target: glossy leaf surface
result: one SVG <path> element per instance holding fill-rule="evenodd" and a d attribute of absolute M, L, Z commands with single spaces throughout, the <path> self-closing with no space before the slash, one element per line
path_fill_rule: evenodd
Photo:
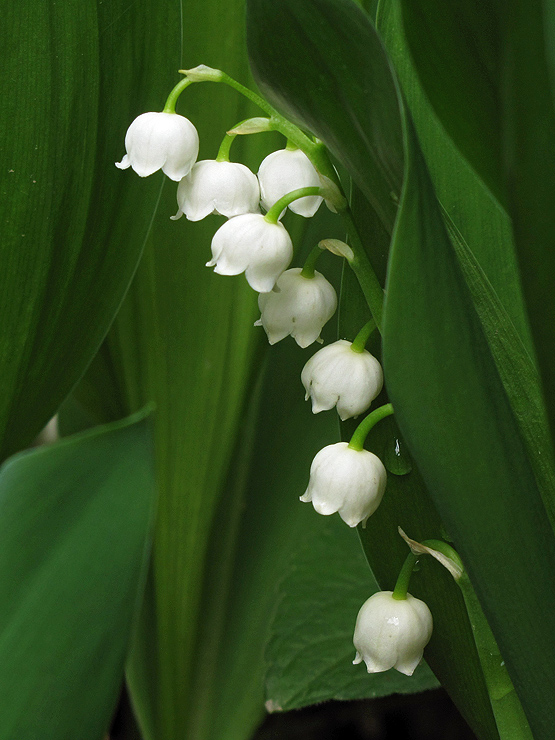
<path fill-rule="evenodd" d="M 389 392 L 397 410 L 396 417 L 472 579 L 537 738 L 548 737 L 549 722 L 544 710 L 547 694 L 554 690 L 553 653 L 555 649 L 548 616 L 555 606 L 543 587 L 555 557 L 554 539 L 517 426 L 452 249 L 414 135 L 409 128 L 409 155 L 405 188 L 395 235 L 389 275 L 384 344 L 384 360 Z M 519 598 L 514 599 L 514 584 L 518 582 Z M 529 673 L 532 664 L 535 680 Z"/>
<path fill-rule="evenodd" d="M 552 369 L 555 352 L 555 327 L 546 315 L 546 306 L 550 305 L 555 287 L 554 213 L 555 189 L 555 115 L 553 97 L 553 13 L 548 3 L 537 0 L 524 4 L 516 0 L 501 7 L 495 0 L 482 3 L 465 0 L 453 4 L 447 13 L 443 2 L 407 2 L 403 0 L 403 13 L 408 41 L 422 85 L 443 125 L 453 138 L 455 144 L 496 192 L 502 195 L 514 227 L 514 237 L 529 320 L 540 370 L 551 431 L 551 446 L 555 427 L 555 374 Z M 427 37 L 438 55 L 433 70 L 423 57 L 422 37 Z M 485 75 L 493 92 L 489 96 L 484 92 L 472 102 L 470 91 L 481 86 Z M 491 60 L 478 69 L 467 55 L 478 49 L 482 50 L 474 58 Z M 488 120 L 483 120 L 482 130 L 475 130 L 476 124 L 489 110 Z M 496 163 L 492 160 L 491 153 L 503 151 L 503 158 Z M 473 142 L 483 152 L 474 156 L 470 150 Z M 449 106 L 443 104 L 444 96 L 448 96 Z M 460 84 L 450 84 L 455 78 Z"/>
<path fill-rule="evenodd" d="M 10 458 L 0 470 L 0 535 L 3 543 L 0 555 L 0 704 L 0 736 L 2 740 L 42 738 L 46 740 L 98 740 L 107 727 L 119 693 L 133 618 L 144 588 L 154 506 L 154 474 L 150 419 L 136 417 Z"/>

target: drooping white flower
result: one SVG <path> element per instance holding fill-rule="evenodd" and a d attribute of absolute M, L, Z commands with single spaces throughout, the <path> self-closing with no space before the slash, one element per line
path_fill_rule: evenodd
<path fill-rule="evenodd" d="M 270 344 L 274 344 L 290 334 L 301 348 L 305 348 L 317 340 L 324 325 L 334 315 L 337 305 L 337 297 L 334 288 L 321 273 L 315 271 L 313 278 L 307 278 L 302 275 L 302 268 L 292 268 L 287 270 L 278 278 L 274 291 L 259 295 L 258 303 L 262 317 L 254 324 L 265 329 Z"/>
<path fill-rule="evenodd" d="M 351 342 L 344 340 L 338 340 L 315 353 L 304 366 L 301 375 L 301 380 L 306 392 L 305 400 L 312 399 L 312 412 L 316 413 L 336 407 L 342 421 L 359 415 L 368 409 L 383 387 L 383 371 L 377 359 L 366 350 L 361 352 L 353 351 Z"/>
<path fill-rule="evenodd" d="M 322 515 L 330 515 L 338 511 L 340 516 L 351 528 L 361 523 L 365 526 L 367 519 L 378 508 L 385 490 L 387 479 L 385 467 L 377 456 L 366 450 L 355 450 L 346 442 L 340 442 L 325 447 L 317 453 L 311 465 L 309 483 L 306 491 L 300 500 L 304 502 L 312 502 L 315 510 Z"/>
<path fill-rule="evenodd" d="M 182 179 L 177 189 L 178 213 L 172 218 L 175 220 L 184 214 L 190 221 L 198 221 L 213 213 L 222 215 L 228 218 L 248 213 L 255 213 L 259 211 L 260 191 L 257 178 L 249 168 L 239 163 L 225 161 L 203 160 L 195 164 L 189 174 Z"/>
<path fill-rule="evenodd" d="M 260 183 L 262 203 L 266 211 L 283 196 L 297 189 L 308 187 L 320 187 L 321 183 L 318 173 L 306 155 L 300 149 L 292 150 L 283 149 L 272 153 L 263 160 L 259 168 L 258 177 Z M 292 212 L 305 217 L 312 217 L 317 211 L 323 200 L 321 196 L 306 196 L 295 201 L 288 206 Z"/>
<path fill-rule="evenodd" d="M 130 125 L 125 138 L 126 153 L 121 162 L 115 165 L 121 169 L 132 168 L 140 177 L 146 177 L 161 169 L 172 180 L 179 181 L 189 173 L 198 156 L 199 140 L 196 128 L 188 119 L 175 113 L 159 112 L 148 112 L 137 117 Z"/>
<path fill-rule="evenodd" d="M 263 293 L 271 291 L 280 275 L 287 267 L 292 259 L 293 247 L 289 234 L 281 223 L 269 223 L 262 214 L 245 214 L 230 219 L 219 228 L 211 241 L 212 257 L 206 266 L 215 266 L 215 272 L 224 275 L 235 275 L 245 272 L 246 279 L 254 290 Z"/>
<path fill-rule="evenodd" d="M 422 659 L 424 649 L 431 637 L 433 625 L 432 615 L 427 605 L 422 601 L 408 594 L 406 599 L 394 599 L 390 590 L 373 594 L 362 606 L 357 617 L 353 640 L 354 646 L 357 652 L 353 664 L 357 664 L 364 661 L 369 673 L 381 672 L 393 668 L 410 677 Z"/>

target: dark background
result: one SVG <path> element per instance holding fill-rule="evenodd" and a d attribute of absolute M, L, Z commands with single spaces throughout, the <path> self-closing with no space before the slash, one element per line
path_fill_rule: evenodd
<path fill-rule="evenodd" d="M 332 701 L 299 710 L 268 715 L 252 740 L 477 740 L 452 703 L 444 690 L 438 689 L 418 694 L 406 695 L 395 695 L 379 699 L 341 702 Z M 115 716 L 109 740 L 140 740 L 127 699 L 124 694 Z"/>

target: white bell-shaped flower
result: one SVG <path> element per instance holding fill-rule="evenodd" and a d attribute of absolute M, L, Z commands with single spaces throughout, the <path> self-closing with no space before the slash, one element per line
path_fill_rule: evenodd
<path fill-rule="evenodd" d="M 377 359 L 366 350 L 359 352 L 352 349 L 352 343 L 345 340 L 338 340 L 315 353 L 304 366 L 301 375 L 301 380 L 306 392 L 306 400 L 312 398 L 312 412 L 316 413 L 336 407 L 341 420 L 356 417 L 368 409 L 383 387 L 383 370 Z"/>
<path fill-rule="evenodd" d="M 385 467 L 377 456 L 365 449 L 357 450 L 351 448 L 347 442 L 340 442 L 325 447 L 317 453 L 311 465 L 309 483 L 306 491 L 300 500 L 304 502 L 312 502 L 315 510 L 322 515 L 330 515 L 338 511 L 340 516 L 351 528 L 361 523 L 365 526 L 367 519 L 378 508 L 385 490 L 387 479 Z"/>
<path fill-rule="evenodd" d="M 278 278 L 274 291 L 260 295 L 258 301 L 261 317 L 254 325 L 263 326 L 272 345 L 289 335 L 293 337 L 300 347 L 305 348 L 317 340 L 324 325 L 334 315 L 337 305 L 337 297 L 334 288 L 321 273 L 315 271 L 312 279 L 302 276 L 302 268 L 292 268 L 287 270 Z"/>
<path fill-rule="evenodd" d="M 213 213 L 222 215 L 228 218 L 248 213 L 259 212 L 260 191 L 258 180 L 248 167 L 240 163 L 212 160 L 203 160 L 195 164 L 189 174 L 181 180 L 178 187 L 177 198 L 179 209 L 174 219 L 180 218 L 184 213 L 189 221 L 198 221 Z"/>
<path fill-rule="evenodd" d="M 263 160 L 259 168 L 258 177 L 260 184 L 262 203 L 266 211 L 283 196 L 297 189 L 308 187 L 320 187 L 321 183 L 318 173 L 308 158 L 300 149 L 292 150 L 283 149 L 272 153 Z M 295 201 L 288 206 L 291 211 L 305 217 L 312 217 L 316 212 L 324 199 L 320 196 L 306 196 Z"/>
<path fill-rule="evenodd" d="M 146 177 L 161 169 L 172 180 L 179 181 L 189 173 L 198 156 L 199 140 L 196 128 L 188 119 L 175 113 L 159 112 L 148 112 L 137 117 L 131 124 L 126 134 L 125 141 L 126 153 L 121 162 L 115 165 L 121 169 L 132 168 L 140 177 Z"/>
<path fill-rule="evenodd" d="M 262 214 L 245 214 L 230 219 L 219 228 L 211 241 L 212 257 L 207 266 L 215 266 L 215 272 L 224 275 L 235 275 L 245 272 L 246 279 L 254 290 L 263 293 L 271 291 L 280 275 L 288 267 L 293 255 L 293 245 L 290 237 L 282 223 L 269 223 Z"/>
<path fill-rule="evenodd" d="M 424 602 L 408 594 L 406 599 L 394 599 L 391 591 L 383 591 L 373 595 L 362 606 L 357 617 L 353 640 L 356 653 L 354 665 L 364 661 L 369 673 L 381 672 L 393 668 L 410 677 L 422 659 L 424 649 L 432 636 L 433 622 L 430 610 Z"/>

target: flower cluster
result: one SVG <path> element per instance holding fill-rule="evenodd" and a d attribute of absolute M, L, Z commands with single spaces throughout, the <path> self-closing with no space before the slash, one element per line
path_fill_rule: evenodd
<path fill-rule="evenodd" d="M 126 155 L 116 167 L 133 170 L 143 178 L 161 169 L 169 178 L 179 183 L 177 189 L 178 210 L 173 219 L 201 220 L 214 213 L 228 219 L 214 234 L 211 244 L 211 258 L 206 264 L 220 275 L 244 274 L 251 287 L 259 293 L 258 303 L 261 315 L 256 324 L 264 329 L 271 345 L 290 335 L 302 349 L 321 341 L 320 333 L 337 309 L 337 295 L 331 283 L 314 266 L 324 248 L 342 257 L 354 268 L 354 250 L 338 240 L 325 240 L 312 250 L 303 267 L 289 267 L 294 255 L 293 241 L 281 220 L 287 209 L 307 219 L 315 215 L 324 199 L 334 213 L 346 209 L 346 202 L 330 164 L 326 172 L 318 172 L 314 152 L 318 145 L 299 132 L 298 141 L 308 141 L 304 151 L 288 140 L 286 148 L 269 154 L 261 163 L 256 174 L 243 164 L 229 161 L 230 147 L 236 135 L 266 131 L 279 117 L 276 111 L 270 119 L 249 119 L 226 133 L 216 159 L 198 161 L 199 141 L 197 130 L 188 119 L 175 113 L 175 99 L 189 83 L 203 80 L 222 81 L 224 73 L 201 66 L 187 72 L 188 79 L 174 88 L 163 111 L 141 114 L 131 124 L 125 138 Z M 358 426 L 350 442 L 331 444 L 318 451 L 311 465 L 308 486 L 300 501 L 311 502 L 317 513 L 328 516 L 336 512 L 350 528 L 365 523 L 378 507 L 386 490 L 387 472 L 379 457 L 363 447 L 368 433 L 377 422 L 394 412 L 390 403 L 373 410 Z M 357 664 L 364 659 L 369 672 L 386 670 L 392 667 L 411 676 L 431 635 L 432 621 L 427 605 L 402 590 L 377 593 L 364 603 L 357 618 L 354 639 Z M 342 421 L 364 414 L 382 390 L 384 378 L 380 362 L 364 347 L 376 325 L 373 320 L 366 324 L 352 342 L 343 338 L 316 351 L 302 369 L 301 381 L 315 414 L 335 408 Z M 283 131 L 288 137 L 292 126 L 288 121 Z"/>
<path fill-rule="evenodd" d="M 150 112 L 138 116 L 129 127 L 125 140 L 126 154 L 118 167 L 124 169 L 131 167 L 141 176 L 148 176 L 160 169 L 172 179 L 179 182 L 177 193 L 178 210 L 174 220 L 184 215 L 191 221 L 198 221 L 211 214 L 218 214 L 230 219 L 215 232 L 211 247 L 212 259 L 206 264 L 222 275 L 236 275 L 244 272 L 249 284 L 259 293 L 269 293 L 292 260 L 293 246 L 290 236 L 279 220 L 287 208 L 308 218 L 315 214 L 323 200 L 321 195 L 304 196 L 285 204 L 278 217 L 270 216 L 272 206 L 293 191 L 306 188 L 320 189 L 320 176 L 307 156 L 299 149 L 288 148 L 274 152 L 262 161 L 257 176 L 243 164 L 229 161 L 229 141 L 217 159 L 198 161 L 199 138 L 195 127 L 187 118 L 172 112 Z M 330 305 L 330 297 L 326 295 L 321 298 Z M 261 206 L 268 212 L 263 216 Z"/>

